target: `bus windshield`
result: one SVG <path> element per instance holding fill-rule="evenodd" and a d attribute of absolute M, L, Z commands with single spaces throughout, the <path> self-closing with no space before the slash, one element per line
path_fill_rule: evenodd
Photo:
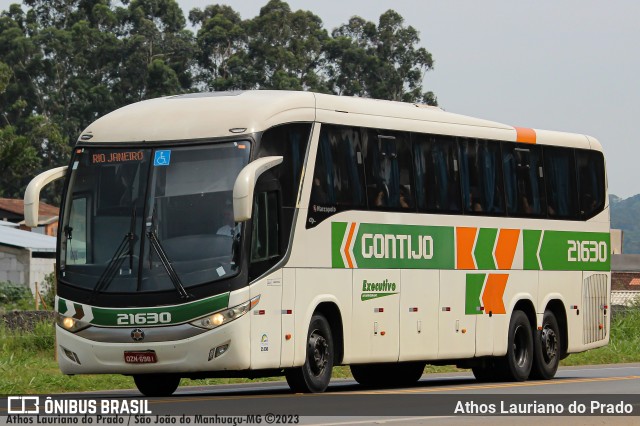
<path fill-rule="evenodd" d="M 115 148 L 80 148 L 76 150 L 64 208 L 60 254 L 61 282 L 93 291 L 119 293 L 175 291 L 186 298 L 190 287 L 222 280 L 237 274 L 241 226 L 233 220 L 232 190 L 236 178 L 249 159 L 249 143 L 244 141 L 196 146 L 147 149 Z"/>

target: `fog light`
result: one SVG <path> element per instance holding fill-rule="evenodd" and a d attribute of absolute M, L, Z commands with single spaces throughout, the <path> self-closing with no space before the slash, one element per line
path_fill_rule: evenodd
<path fill-rule="evenodd" d="M 68 358 L 79 365 L 81 365 L 79 358 L 76 353 L 65 348 L 61 346 L 60 346 L 63 351 L 67 357 Z"/>
<path fill-rule="evenodd" d="M 210 349 L 208 357 L 208 361 L 210 361 L 214 358 L 216 358 L 222 355 L 227 352 L 229 347 L 229 343 L 227 343 L 214 348 Z"/>
<path fill-rule="evenodd" d="M 226 345 L 222 345 L 216 348 L 215 352 L 215 356 L 216 358 L 224 354 L 228 350 L 229 344 L 224 344 Z"/>

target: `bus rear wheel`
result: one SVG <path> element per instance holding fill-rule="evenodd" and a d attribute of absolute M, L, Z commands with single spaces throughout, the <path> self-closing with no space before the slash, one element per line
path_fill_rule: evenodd
<path fill-rule="evenodd" d="M 505 357 L 502 361 L 502 372 L 505 379 L 513 381 L 525 381 L 529 376 L 532 368 L 533 360 L 533 341 L 531 325 L 526 314 L 522 311 L 516 309 L 512 314 L 509 326 L 508 343 L 507 353 Z"/>
<path fill-rule="evenodd" d="M 298 393 L 317 393 L 325 391 L 329 384 L 332 372 L 334 356 L 334 345 L 330 325 L 324 316 L 320 314 L 315 314 L 311 319 L 307 339 L 306 356 L 304 365 L 300 367 L 285 370 L 285 376 L 288 384 L 292 391 Z"/>
<path fill-rule="evenodd" d="M 562 352 L 560 330 L 555 316 L 552 312 L 547 310 L 544 314 L 542 324 L 542 330 L 536 332 L 534 342 L 534 354 L 533 365 L 530 378 L 548 380 L 553 378 L 556 374 Z"/>
<path fill-rule="evenodd" d="M 180 376 L 169 374 L 146 374 L 142 375 L 134 375 L 133 377 L 137 388 L 142 394 L 148 397 L 163 397 L 172 395 L 178 387 L 180 382 Z"/>

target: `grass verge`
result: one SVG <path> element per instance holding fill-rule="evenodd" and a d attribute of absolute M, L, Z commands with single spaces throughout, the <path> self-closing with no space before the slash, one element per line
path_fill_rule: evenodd
<path fill-rule="evenodd" d="M 132 378 L 119 375 L 91 375 L 69 376 L 62 375 L 54 358 L 54 329 L 51 323 L 38 323 L 32 332 L 21 332 L 11 331 L 4 327 L 0 327 L 0 372 L 3 378 L 0 382 L 0 394 L 13 395 L 38 393 L 43 394 L 135 388 Z M 562 361 L 562 365 L 577 365 L 640 362 L 640 306 L 615 315 L 611 327 L 611 340 L 608 346 L 573 355 Z M 181 386 L 198 385 L 208 385 L 252 382 L 248 379 L 217 379 L 195 380 L 182 379 Z M 451 366 L 441 367 L 427 365 L 425 373 L 463 371 Z M 333 378 L 351 378 L 349 367 L 334 367 Z M 284 380 L 281 376 L 262 380 Z"/>

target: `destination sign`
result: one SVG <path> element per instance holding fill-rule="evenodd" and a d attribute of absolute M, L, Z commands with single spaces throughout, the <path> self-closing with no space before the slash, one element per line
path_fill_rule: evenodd
<path fill-rule="evenodd" d="M 103 153 L 96 153 L 92 154 L 91 158 L 92 164 L 110 163 L 114 163 L 134 161 L 144 161 L 144 155 L 143 151 L 117 151 L 119 152 Z"/>

